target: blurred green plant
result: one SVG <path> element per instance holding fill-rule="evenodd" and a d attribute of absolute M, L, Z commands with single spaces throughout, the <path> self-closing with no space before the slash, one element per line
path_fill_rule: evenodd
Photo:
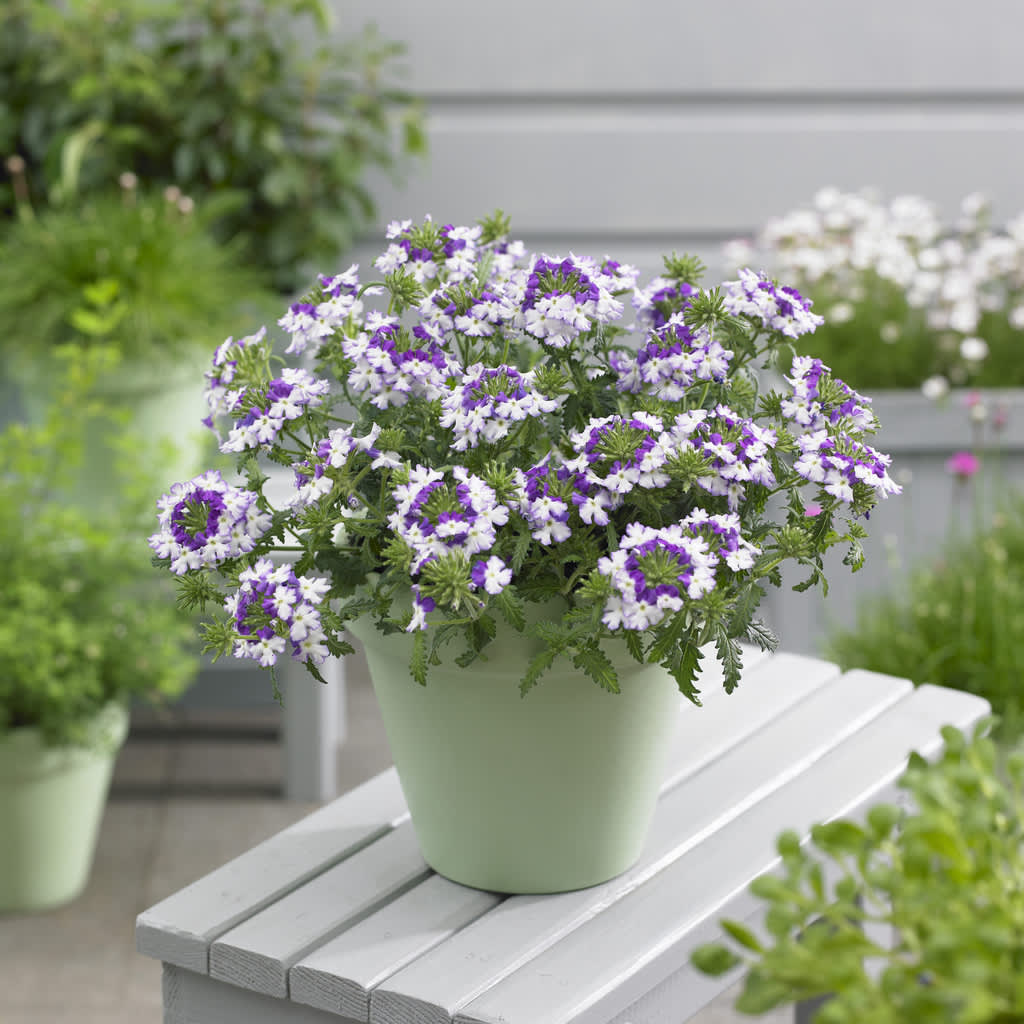
<path fill-rule="evenodd" d="M 125 485 L 119 495 L 119 516 L 101 523 L 67 502 L 64 486 L 82 457 L 82 424 L 107 414 L 101 402 L 90 397 L 96 377 L 116 371 L 117 353 L 108 348 L 78 349 L 66 346 L 56 353 L 54 371 L 61 383 L 42 423 L 33 425 L 13 421 L 0 434 L 0 559 L 4 567 L 4 613 L 0 618 L 0 731 L 26 726 L 39 728 L 49 743 L 75 741 L 95 713 L 107 703 L 136 695 L 157 699 L 175 697 L 192 682 L 199 667 L 192 620 L 176 608 L 173 589 L 154 577 L 147 540 L 154 481 L 138 439 L 132 439 L 135 457 L 121 462 Z"/>
<path fill-rule="evenodd" d="M 273 295 L 256 270 L 243 265 L 241 245 L 217 242 L 209 232 L 207 214 L 174 189 L 164 196 L 139 194 L 133 175 L 123 175 L 121 192 L 92 195 L 77 202 L 31 212 L 11 223 L 0 237 L 0 352 L 8 359 L 45 357 L 50 348 L 67 342 L 114 344 L 126 358 L 170 359 L 196 347 L 210 348 L 210 338 L 227 332 L 241 311 L 269 310 Z"/>
<path fill-rule="evenodd" d="M 881 803 L 869 810 L 865 825 L 842 819 L 813 827 L 809 850 L 794 832 L 783 833 L 777 841 L 782 870 L 754 881 L 750 890 L 767 905 L 762 936 L 736 921 L 721 922 L 731 941 L 700 947 L 693 962 L 704 974 L 721 975 L 742 964 L 749 968 L 735 1008 L 755 1016 L 780 1006 L 831 994 L 814 1016 L 815 1024 L 1007 1024 L 1024 1020 L 1024 753 L 1018 751 L 1001 763 L 996 746 L 978 730 L 969 742 L 952 726 L 942 730 L 946 745 L 939 761 L 931 765 L 915 753 L 900 785 L 910 794 L 912 810 Z"/>
<path fill-rule="evenodd" d="M 330 23 L 329 6 L 321 0 L 127 0 L 6 0 L 0 12 L 0 153 L 24 160 L 24 178 L 0 174 L 0 209 L 13 216 L 20 188 L 36 204 L 64 199 L 62 161 L 78 162 L 76 187 L 84 193 L 102 189 L 126 169 L 148 184 L 175 185 L 201 203 L 215 193 L 218 237 L 243 239 L 247 260 L 269 270 L 278 289 L 288 292 L 318 269 L 331 266 L 374 210 L 364 178 L 372 166 L 393 171 L 409 156 L 425 150 L 421 105 L 390 81 L 401 47 L 382 38 L 372 26 L 344 35 Z"/>
<path fill-rule="evenodd" d="M 934 562 L 917 568 L 887 594 L 871 596 L 860 605 L 854 626 L 829 633 L 823 655 L 845 669 L 860 668 L 962 690 L 986 698 L 1000 719 L 995 736 L 1009 742 L 1024 736 L 1024 687 L 1021 682 L 1021 665 L 1024 654 L 1024 500 L 1003 500 L 989 524 L 952 534 Z"/>

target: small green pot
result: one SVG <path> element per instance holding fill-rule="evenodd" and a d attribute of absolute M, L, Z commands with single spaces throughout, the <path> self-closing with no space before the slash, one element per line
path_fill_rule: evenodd
<path fill-rule="evenodd" d="M 661 666 L 640 666 L 624 651 L 608 651 L 619 673 L 622 693 L 607 693 L 563 658 L 523 697 L 518 682 L 540 643 L 503 627 L 486 650 L 489 657 L 462 668 L 450 661 L 430 668 L 426 687 L 418 686 L 408 671 L 412 640 L 403 634 L 382 635 L 367 618 L 348 627 L 362 641 L 394 761 L 424 858 L 436 872 L 465 885 L 501 893 L 550 893 L 590 887 L 624 872 L 639 858 L 652 818 L 669 750 L 680 716 L 680 695 L 672 677 Z"/>
<path fill-rule="evenodd" d="M 68 902 L 80 894 L 88 881 L 114 763 L 128 731 L 128 711 L 120 704 L 109 704 L 88 726 L 88 737 L 80 747 L 47 747 L 36 728 L 18 728 L 0 736 L 0 913 L 46 910 Z"/>

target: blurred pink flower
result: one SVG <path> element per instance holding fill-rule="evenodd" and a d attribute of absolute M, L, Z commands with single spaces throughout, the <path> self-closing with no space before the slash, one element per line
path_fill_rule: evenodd
<path fill-rule="evenodd" d="M 815 517 L 822 512 L 822 505 L 813 502 L 806 505 L 804 511 L 804 517 Z"/>
<path fill-rule="evenodd" d="M 980 462 L 977 456 L 970 452 L 961 451 L 953 454 L 946 464 L 947 471 L 953 474 L 961 481 L 966 481 L 978 472 L 980 466 Z"/>

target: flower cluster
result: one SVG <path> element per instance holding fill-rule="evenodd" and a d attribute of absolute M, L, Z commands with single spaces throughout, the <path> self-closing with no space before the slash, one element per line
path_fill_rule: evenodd
<path fill-rule="evenodd" d="M 535 375 L 531 372 L 521 373 L 514 367 L 506 366 L 486 368 L 479 362 L 462 373 L 460 382 L 444 395 L 442 402 L 443 413 L 439 420 L 440 425 L 451 429 L 455 437 L 453 448 L 459 451 L 485 443 L 493 444 L 506 438 L 515 424 L 531 417 L 555 411 L 565 397 L 548 398 L 534 388 Z"/>
<path fill-rule="evenodd" d="M 1024 375 L 1018 355 L 1024 336 L 1024 214 L 996 230 L 989 202 L 977 193 L 964 198 L 956 222 L 944 224 L 933 204 L 918 196 L 897 196 L 888 201 L 870 192 L 846 193 L 830 187 L 819 191 L 811 204 L 769 221 L 753 242 L 737 241 L 727 246 L 726 261 L 738 267 L 757 259 L 813 297 L 828 322 L 808 347 L 858 385 L 920 388 L 931 398 L 942 398 L 952 386 L 975 384 L 1000 386 L 1024 384 Z"/>
<path fill-rule="evenodd" d="M 388 525 L 409 547 L 413 554 L 410 573 L 418 574 L 426 562 L 457 552 L 470 556 L 490 550 L 496 541 L 496 527 L 508 522 L 508 508 L 497 501 L 494 489 L 459 465 L 451 472 L 456 485 L 445 481 L 445 473 L 418 465 L 408 473 L 408 479 L 394 488 L 392 494 L 395 510 L 388 518 Z"/>
<path fill-rule="evenodd" d="M 259 494 L 226 484 L 220 472 L 210 471 L 184 484 L 175 484 L 158 504 L 160 530 L 149 538 L 149 545 L 159 558 L 168 559 L 171 572 L 180 575 L 193 570 L 220 565 L 254 550 L 258 541 L 271 525 L 272 517 L 258 507 Z"/>
<path fill-rule="evenodd" d="M 318 353 L 323 342 L 350 317 L 358 316 L 364 307 L 358 296 L 358 268 L 354 265 L 346 271 L 329 277 L 321 274 L 319 281 L 321 294 L 316 302 L 295 302 L 277 323 L 289 334 L 291 341 L 285 353 L 290 354 L 308 353 L 314 357 Z"/>
<path fill-rule="evenodd" d="M 794 339 L 813 331 L 824 322 L 822 317 L 811 312 L 812 302 L 804 298 L 794 287 L 779 287 L 770 279 L 747 268 L 739 271 L 739 280 L 727 284 L 723 289 L 726 310 L 731 313 L 744 315 L 759 319 L 764 327 Z"/>
<path fill-rule="evenodd" d="M 233 652 L 236 657 L 258 660 L 265 668 L 274 665 L 278 655 L 287 651 L 291 656 L 321 665 L 328 655 L 318 607 L 329 590 L 329 584 L 321 579 L 296 576 L 291 564 L 275 566 L 269 558 L 262 558 L 239 575 L 239 588 L 225 600 L 224 607 L 232 618 L 237 636 Z"/>
<path fill-rule="evenodd" d="M 864 537 L 862 522 L 877 501 L 899 490 L 888 475 L 888 460 L 864 439 L 878 426 L 868 401 L 837 379 L 820 359 L 796 359 L 780 391 L 767 390 L 762 369 L 821 321 L 798 291 L 746 270 L 715 292 L 700 288 L 697 260 L 672 256 L 663 277 L 640 287 L 636 270 L 608 258 L 530 254 L 497 216 L 472 227 L 395 221 L 375 268 L 386 280 L 361 284 L 356 268 L 320 280 L 280 321 L 306 368 L 278 370 L 262 332 L 220 347 L 209 380 L 210 417 L 232 420 L 224 450 L 236 452 L 247 487 L 231 488 L 212 473 L 173 488 L 161 504 L 161 529 L 152 542 L 194 604 L 219 593 L 226 614 L 206 628 L 214 647 L 270 665 L 289 655 L 311 666 L 350 650 L 342 635 L 346 619 L 369 613 L 384 631 L 403 630 L 414 638 L 413 674 L 422 681 L 442 639 L 461 629 L 472 657 L 484 653 L 500 617 L 514 630 L 532 629 L 527 605 L 563 606 L 544 638 L 612 689 L 601 647 L 625 642 L 640 659 L 659 659 L 691 695 L 696 662 L 679 651 L 715 640 L 730 688 L 738 677 L 740 637 L 771 645 L 770 633 L 752 617 L 765 583 L 780 583 L 780 565 L 792 560 L 821 582 L 825 550 Z M 291 484 L 273 468 L 274 503 L 255 459 L 291 470 Z M 273 566 L 285 550 L 299 552 L 293 566 Z M 551 662 L 523 671 L 528 686 Z M 377 294 L 382 308 L 362 308 Z"/>
<path fill-rule="evenodd" d="M 732 352 L 728 351 L 705 330 L 691 331 L 677 312 L 669 321 L 652 331 L 650 340 L 634 354 L 627 350 L 611 353 L 610 362 L 618 377 L 615 385 L 619 390 L 634 393 L 645 392 L 671 402 L 680 400 L 695 381 L 723 381 L 727 375 Z"/>
<path fill-rule="evenodd" d="M 716 588 L 716 571 L 723 562 L 732 573 L 751 568 L 759 549 L 742 537 L 739 518 L 734 515 L 712 516 L 701 510 L 668 527 L 658 529 L 634 523 L 628 529 L 617 550 L 598 561 L 598 571 L 611 581 L 612 593 L 601 620 L 609 628 L 642 631 L 658 624 L 668 615 L 683 610 L 686 598 L 698 600 Z"/>
<path fill-rule="evenodd" d="M 275 441 L 287 422 L 300 418 L 308 408 L 318 406 L 330 388 L 329 382 L 315 379 L 306 369 L 285 368 L 281 377 L 271 380 L 264 392 L 248 391 L 234 402 L 233 414 L 243 413 L 235 421 L 226 440 L 219 446 L 223 453 L 239 453 L 247 449 L 269 444 Z"/>

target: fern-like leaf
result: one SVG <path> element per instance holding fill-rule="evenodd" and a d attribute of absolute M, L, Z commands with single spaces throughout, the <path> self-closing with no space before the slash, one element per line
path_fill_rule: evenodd
<path fill-rule="evenodd" d="M 613 665 L 609 659 L 595 642 L 579 649 L 573 658 L 573 664 L 605 690 L 616 693 L 620 692 L 617 674 Z"/>

